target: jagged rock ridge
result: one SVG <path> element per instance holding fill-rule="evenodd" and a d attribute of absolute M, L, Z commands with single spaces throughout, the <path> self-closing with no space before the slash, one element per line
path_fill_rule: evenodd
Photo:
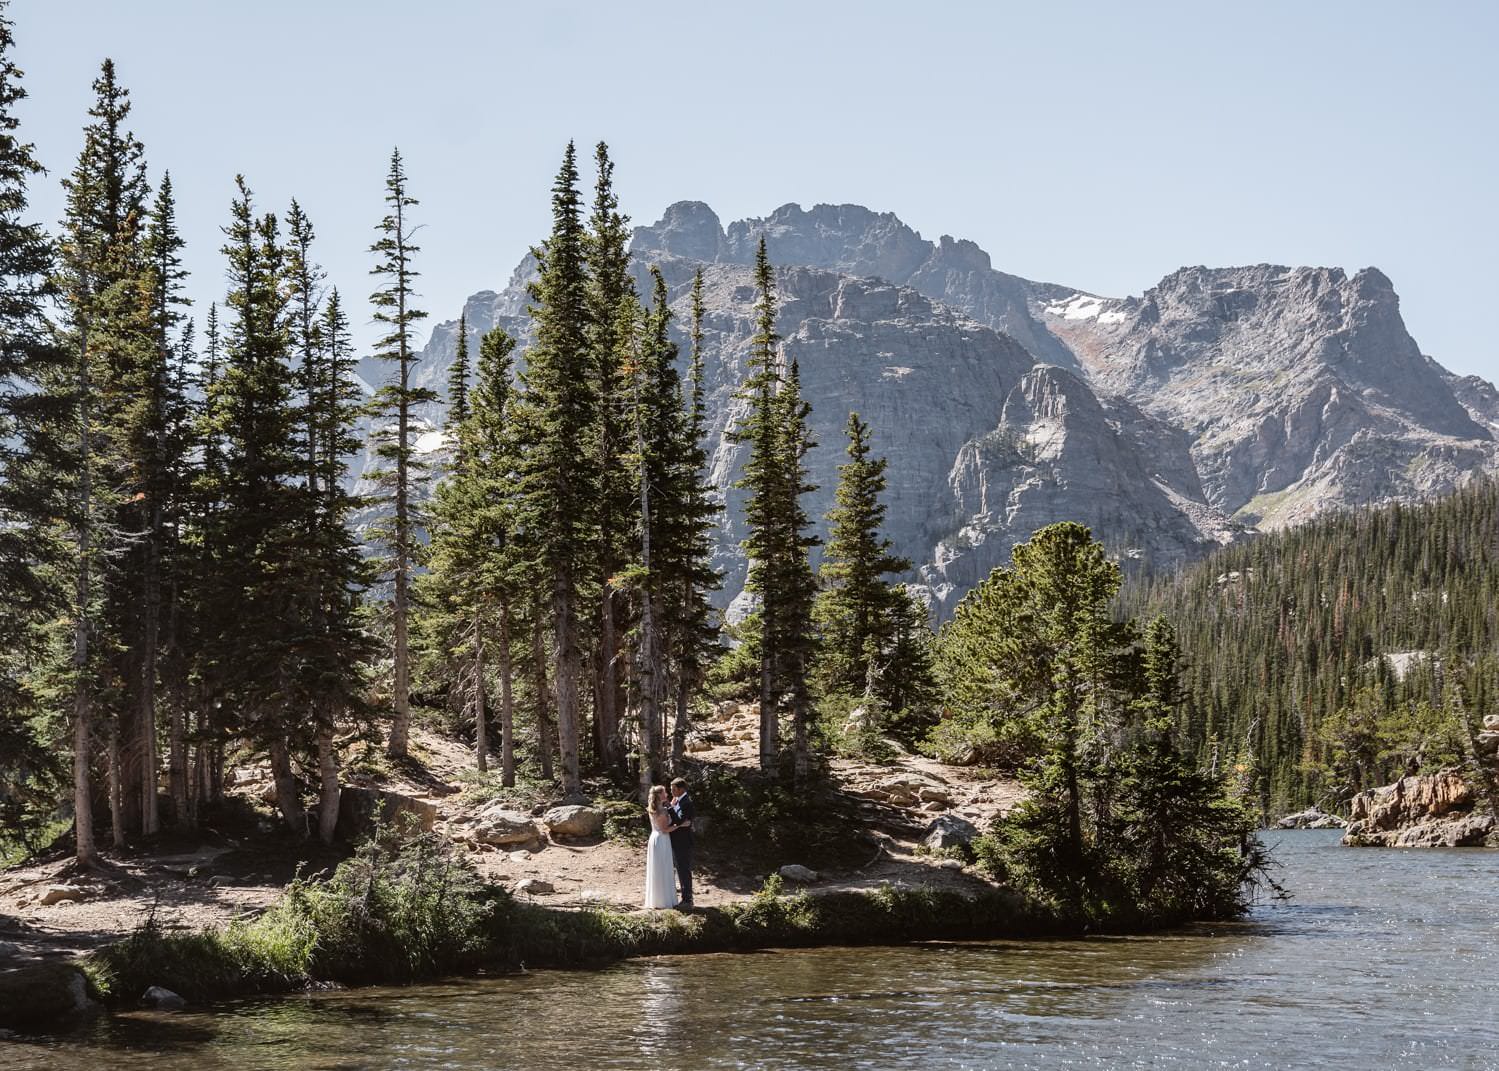
<path fill-rule="evenodd" d="M 1086 522 L 1129 566 L 1171 566 L 1245 534 L 1246 523 L 1291 524 L 1326 508 L 1436 493 L 1496 464 L 1491 427 L 1499 426 L 1499 391 L 1476 377 L 1456 378 L 1421 353 L 1404 329 L 1393 288 L 1381 273 L 1287 268 L 1181 269 L 1138 298 L 1114 299 L 997 272 L 976 244 L 947 237 L 929 242 L 892 215 L 854 206 L 781 207 L 767 217 L 723 225 L 706 204 L 680 201 L 651 226 L 636 228 L 632 249 L 640 280 L 651 263 L 663 269 L 681 325 L 692 273 L 705 271 L 712 479 L 728 507 L 717 552 L 728 604 L 742 589 L 742 505 L 733 487 L 744 457 L 725 435 L 741 411 L 733 393 L 741 381 L 752 327 L 754 245 L 764 233 L 784 301 L 778 319 L 785 358 L 797 358 L 814 412 L 811 512 L 819 517 L 831 503 L 847 413 L 855 409 L 873 424 L 875 449 L 889 457 L 889 534 L 942 614 L 1037 527 L 1065 518 Z M 526 339 L 525 287 L 535 263 L 527 256 L 504 290 L 478 292 L 464 306 L 472 343 L 496 323 Z M 456 320 L 436 326 L 418 368 L 418 382 L 440 390 L 456 348 Z M 436 426 L 441 407 L 423 415 Z"/>

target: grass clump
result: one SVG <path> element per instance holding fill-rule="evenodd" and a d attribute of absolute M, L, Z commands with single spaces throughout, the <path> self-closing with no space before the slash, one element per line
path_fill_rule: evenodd
<path fill-rule="evenodd" d="M 102 993 L 115 1000 L 132 1000 L 151 985 L 161 985 L 193 1001 L 296 988 L 314 980 L 358 984 L 402 982 L 477 965 L 494 943 L 492 925 L 507 897 L 502 891 L 488 887 L 433 834 L 398 841 L 382 831 L 365 843 L 324 882 L 297 878 L 277 905 L 256 919 L 234 921 L 226 929 L 179 933 L 166 931 L 152 915 L 134 934 L 95 953 L 88 962 L 88 974 Z"/>

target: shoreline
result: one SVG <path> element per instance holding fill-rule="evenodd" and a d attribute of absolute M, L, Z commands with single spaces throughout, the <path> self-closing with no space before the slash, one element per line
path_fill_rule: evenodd
<path fill-rule="evenodd" d="M 190 933 L 164 933 L 147 928 L 69 962 L 29 964 L 0 973 L 0 1028 L 23 1036 L 66 1028 L 93 1015 L 150 1006 L 141 998 L 149 987 L 160 986 L 195 1008 L 244 997 L 285 995 L 331 986 L 352 988 L 548 969 L 597 970 L 631 959 L 668 955 L 743 953 L 822 947 L 897 946 L 931 941 L 1066 938 L 1163 931 L 1195 920 L 1121 917 L 1106 919 L 1070 918 L 1003 889 L 977 895 L 935 889 L 886 887 L 872 891 L 800 892 L 784 896 L 770 889 L 734 906 L 701 908 L 689 914 L 667 911 L 626 913 L 606 908 L 565 909 L 518 902 L 498 890 L 486 889 L 483 898 L 495 908 L 486 945 L 431 972 L 397 982 L 365 976 L 321 977 L 264 970 L 222 970 L 226 947 L 234 940 L 234 927 Z"/>

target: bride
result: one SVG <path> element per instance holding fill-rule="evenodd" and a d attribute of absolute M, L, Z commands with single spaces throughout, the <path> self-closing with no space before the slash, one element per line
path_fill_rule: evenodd
<path fill-rule="evenodd" d="M 648 909 L 663 909 L 675 907 L 678 902 L 674 877 L 674 860 L 669 833 L 673 827 L 668 807 L 667 790 L 663 785 L 651 788 L 647 810 L 652 829 L 647 848 L 644 907 Z"/>

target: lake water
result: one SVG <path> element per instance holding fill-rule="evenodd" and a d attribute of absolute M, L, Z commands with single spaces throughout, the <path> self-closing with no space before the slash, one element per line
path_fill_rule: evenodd
<path fill-rule="evenodd" d="M 631 962 L 601 972 L 551 972 L 397 989 L 368 989 L 234 1003 L 201 1013 L 116 1015 L 73 1034 L 30 1042 L 0 1042 L 0 1068 L 148 1069 L 152 1071 L 417 1069 L 571 1071 L 599 1069 L 1208 1068 L 1499 1068 L 1499 851 L 1341 849 L 1334 830 L 1270 835 L 1294 900 L 1262 903 L 1244 922 L 1141 938 L 976 943 L 680 957 Z"/>

